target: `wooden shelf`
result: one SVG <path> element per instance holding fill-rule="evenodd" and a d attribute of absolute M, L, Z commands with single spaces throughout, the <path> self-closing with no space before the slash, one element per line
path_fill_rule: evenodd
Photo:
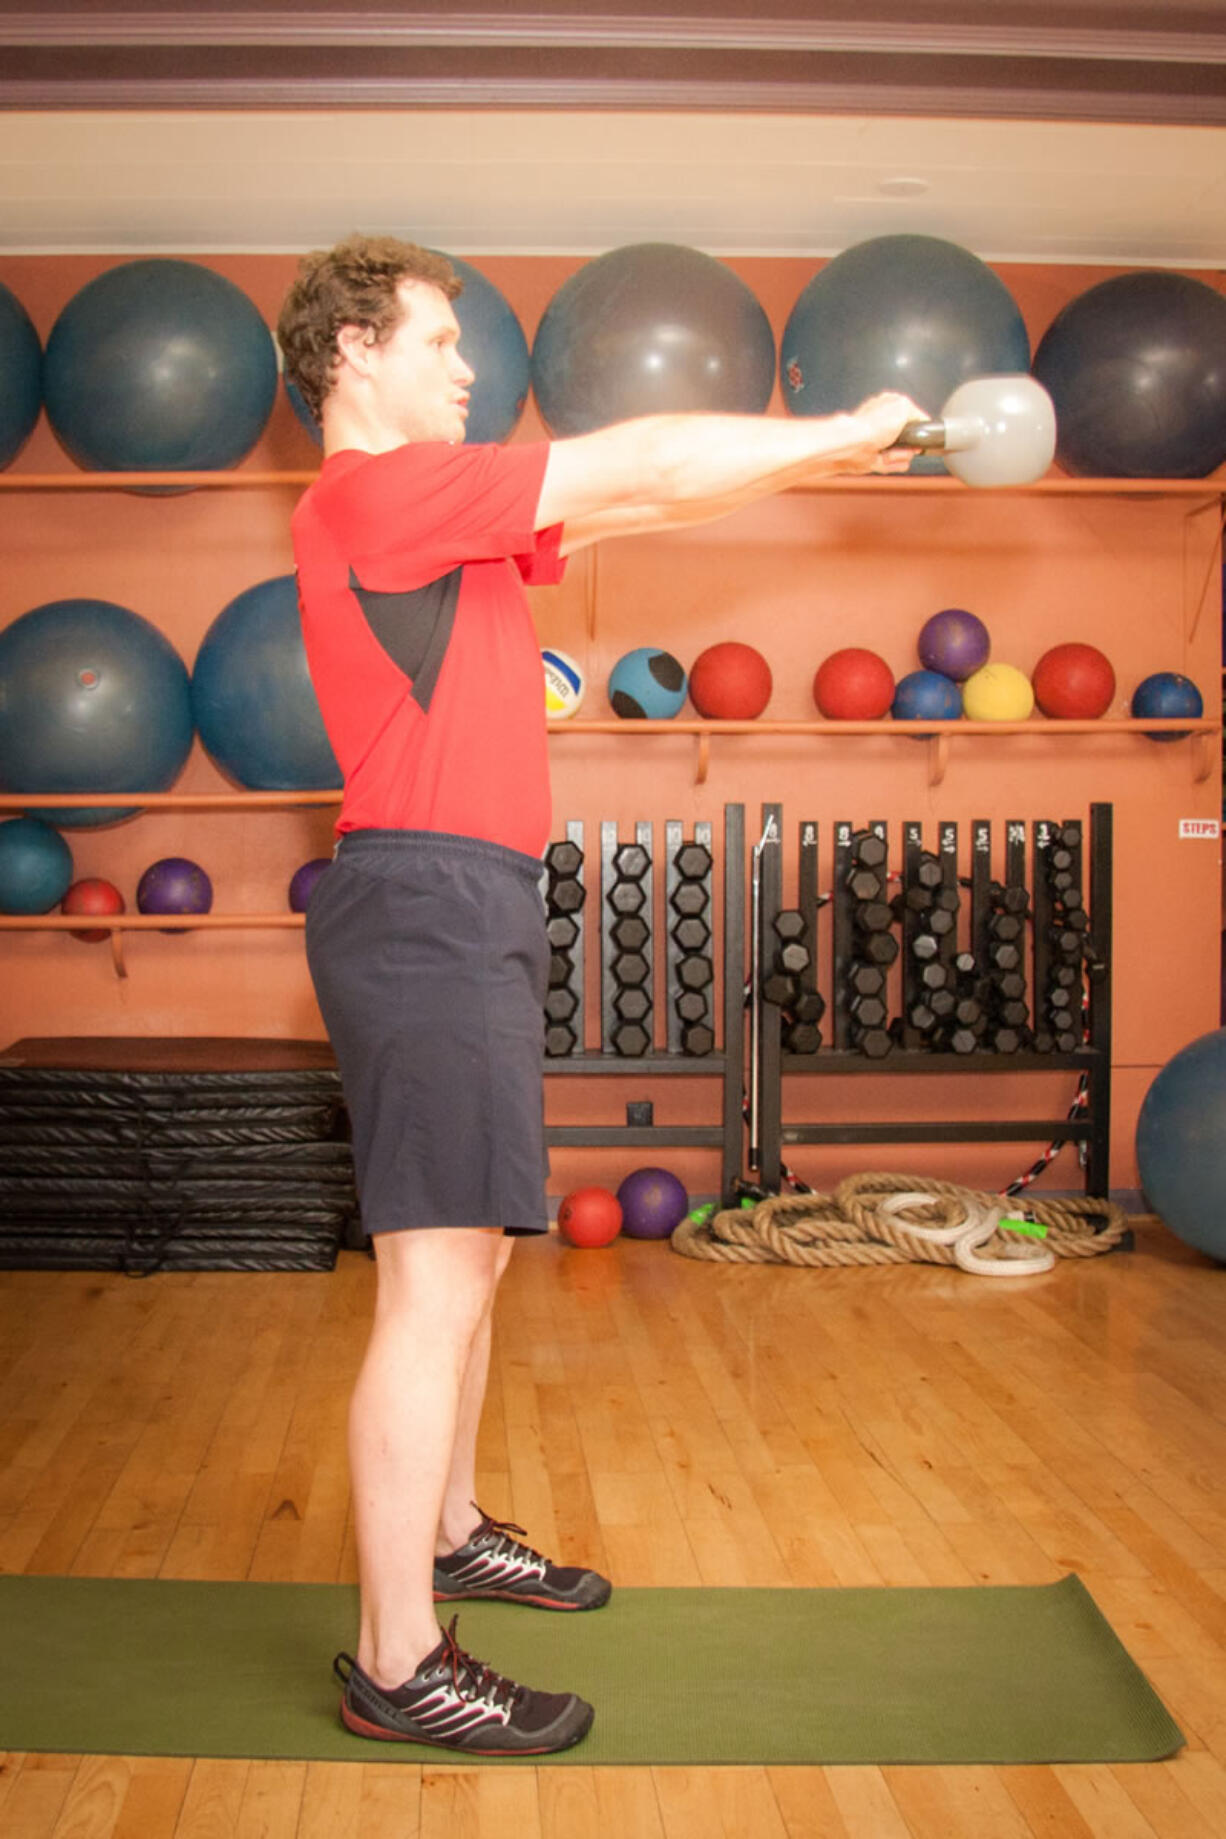
<path fill-rule="evenodd" d="M 130 931 L 157 931 L 176 934 L 200 930 L 303 930 L 306 915 L 292 912 L 235 914 L 158 915 L 134 914 L 96 915 L 88 914 L 65 915 L 57 912 L 38 915 L 0 915 L 0 931 L 104 931 L 108 933 L 113 966 L 117 977 L 126 978 L 128 973 L 121 934 Z"/>
<path fill-rule="evenodd" d="M 971 488 L 950 476 L 933 474 L 873 475 L 863 476 L 835 475 L 788 489 L 799 494 L 860 493 L 930 495 L 998 495 L 1220 499 L 1226 494 L 1226 473 L 1198 479 L 1153 479 L 1073 477 L 1053 472 L 1039 481 L 1024 485 Z M 66 469 L 49 472 L 0 472 L 0 491 L 137 491 L 154 487 L 233 490 L 309 486 L 318 475 L 318 468 L 282 470 L 111 472 Z"/>
<path fill-rule="evenodd" d="M 690 735 L 696 742 L 695 784 L 704 784 L 708 776 L 712 738 L 726 734 L 843 740 L 852 737 L 918 740 L 927 742 L 928 784 L 940 785 L 947 770 L 952 742 L 971 737 L 1003 738 L 1021 736 L 1058 739 L 1065 736 L 1126 735 L 1140 739 L 1152 731 L 1189 736 L 1193 751 L 1193 781 L 1200 784 L 1212 774 L 1219 760 L 1222 720 L 1181 718 L 1062 721 L 1040 718 L 1017 722 L 949 721 L 785 721 L 765 720 L 726 721 L 677 718 L 671 720 L 575 719 L 548 723 L 551 735 Z"/>
<path fill-rule="evenodd" d="M 258 489 L 272 487 L 307 487 L 318 475 L 317 469 L 301 471 L 198 471 L 118 472 L 60 471 L 45 473 L 0 472 L 0 491 L 117 491 L 143 492 L 153 488 L 171 488 L 177 491 L 192 489 Z"/>

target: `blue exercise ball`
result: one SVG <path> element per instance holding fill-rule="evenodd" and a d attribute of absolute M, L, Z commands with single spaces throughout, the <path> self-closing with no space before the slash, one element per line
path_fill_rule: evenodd
<path fill-rule="evenodd" d="M 961 691 L 957 682 L 943 673 L 927 669 L 920 669 L 904 675 L 897 683 L 891 709 L 892 718 L 901 721 L 924 719 L 959 720 L 963 712 Z"/>
<path fill-rule="evenodd" d="M 1034 374 L 1051 395 L 1057 414 L 1057 458 L 1069 473 L 1113 477 L 1203 477 L 1226 461 L 1226 298 L 1203 282 L 1174 272 L 1142 270 L 1100 282 L 1066 304 L 1042 338 L 1034 358 Z"/>
<path fill-rule="evenodd" d="M 561 285 L 544 313 L 532 347 L 531 372 L 536 401 L 548 430 L 555 436 L 577 435 L 630 418 L 658 412 L 706 411 L 761 413 L 770 401 L 775 371 L 775 344 L 767 315 L 750 288 L 728 266 L 698 250 L 669 243 L 641 243 L 618 248 L 588 262 Z"/>
<path fill-rule="evenodd" d="M 46 351 L 43 388 L 49 420 L 60 443 L 79 466 L 95 470 L 211 470 L 233 466 L 251 450 L 269 419 L 277 387 L 276 353 L 271 333 L 250 298 L 228 279 L 198 263 L 156 257 L 118 265 L 86 284 L 65 306 L 52 328 Z"/>
<path fill-rule="evenodd" d="M 460 354 L 476 374 L 470 395 L 466 443 L 502 443 L 520 422 L 530 388 L 531 376 L 529 347 L 520 322 L 500 290 L 475 268 L 458 257 L 445 256 L 463 283 L 463 291 L 452 303 L 460 329 Z M 295 415 L 318 445 L 322 445 L 322 432 L 296 385 L 287 378 L 284 386 Z"/>
<path fill-rule="evenodd" d="M 476 374 L 470 397 L 466 436 L 467 443 L 504 442 L 520 422 L 531 384 L 531 363 L 528 343 L 518 318 L 499 289 L 477 269 L 453 255 L 446 256 L 463 283 L 463 291 L 452 304 L 460 327 L 459 354 Z"/>
<path fill-rule="evenodd" d="M 7 791 L 36 793 L 161 791 L 170 788 L 187 759 L 193 738 L 188 672 L 176 650 L 148 619 L 124 607 L 104 600 L 75 598 L 46 603 L 20 616 L 0 634 L 0 785 Z M 95 826 L 133 815 L 137 807 L 79 807 L 54 809 L 54 821 L 61 826 Z"/>
<path fill-rule="evenodd" d="M 608 697 L 616 715 L 624 719 L 670 719 L 678 713 L 684 703 L 688 687 L 686 671 L 670 652 L 653 647 L 639 647 L 623 655 L 615 665 L 608 682 Z"/>
<path fill-rule="evenodd" d="M 1174 1055 L 1154 1078 L 1142 1104 L 1136 1128 L 1136 1152 L 1144 1191 L 1151 1206 L 1178 1237 L 1218 1261 L 1226 1263 L 1226 1133 L 1221 1125 L 1226 1114 L 1226 1028 L 1204 1034 Z"/>
<path fill-rule="evenodd" d="M 243 787 L 259 790 L 306 790 L 339 788 L 343 779 L 326 733 L 310 676 L 301 630 L 295 576 L 287 575 L 268 579 L 239 594 L 216 616 L 201 645 L 191 677 L 191 709 L 204 746 L 216 763 Z"/>
<path fill-rule="evenodd" d="M 780 374 L 784 404 L 795 415 L 820 416 L 853 409 L 869 396 L 886 389 L 904 392 L 934 418 L 958 385 L 985 375 L 1028 371 L 1031 352 L 1023 318 L 1008 289 L 984 262 L 966 249 L 939 238 L 908 233 L 877 237 L 852 246 L 828 262 L 802 290 L 787 320 L 780 348 Z M 912 463 L 912 471 L 945 471 L 938 455 L 922 455 Z"/>
<path fill-rule="evenodd" d="M 21 450 L 37 422 L 42 400 L 42 348 L 36 331 L 23 305 L 8 288 L 0 283 L 0 468 L 7 467 Z"/>
<path fill-rule="evenodd" d="M 54 828 L 39 819 L 27 816 L 0 822 L 0 912 L 12 915 L 48 913 L 60 903 L 72 881 L 73 859 L 69 846 Z"/>

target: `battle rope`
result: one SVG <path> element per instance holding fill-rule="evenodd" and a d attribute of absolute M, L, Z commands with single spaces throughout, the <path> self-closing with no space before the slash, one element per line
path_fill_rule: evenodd
<path fill-rule="evenodd" d="M 733 1209 L 701 1208 L 679 1224 L 671 1238 L 674 1251 L 696 1259 L 823 1266 L 923 1262 L 951 1265 L 977 1275 L 1006 1277 L 1041 1274 L 1054 1268 L 1057 1257 L 1091 1257 L 1114 1249 L 1130 1230 L 1124 1210 L 1108 1200 L 1084 1196 L 1056 1200 L 1031 1197 L 1023 1209 L 1005 1197 L 910 1175 L 873 1173 L 847 1177 L 830 1196 L 816 1193 L 769 1196 Z"/>

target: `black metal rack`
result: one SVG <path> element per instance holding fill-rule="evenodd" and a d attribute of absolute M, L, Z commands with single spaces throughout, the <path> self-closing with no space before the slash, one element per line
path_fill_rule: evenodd
<path fill-rule="evenodd" d="M 910 1046 L 898 1023 L 890 1050 L 872 1058 L 850 1045 L 846 971 L 853 957 L 853 918 L 845 884 L 853 836 L 870 832 L 886 838 L 886 825 L 873 822 L 857 833 L 848 822 L 835 825 L 832 940 L 833 1045 L 802 1056 L 783 1051 L 779 1007 L 765 1003 L 759 1030 L 757 1143 L 751 1146 L 751 1171 L 756 1185 L 777 1192 L 782 1180 L 783 1150 L 787 1145 L 907 1142 L 1071 1141 L 1086 1145 L 1084 1183 L 1087 1194 L 1105 1197 L 1109 1187 L 1111 1039 L 1112 806 L 1095 803 L 1089 817 L 1089 920 L 1083 954 L 1084 1019 L 1077 1017 L 1084 1042 L 1068 1052 L 1035 1051 L 1035 1030 L 1027 1028 L 1024 1043 L 1014 1052 L 947 1052 Z M 927 1121 L 880 1120 L 782 1122 L 784 1080 L 792 1075 L 1007 1074 L 1067 1070 L 1087 1077 L 1081 1114 L 1010 1119 L 960 1118 Z M 1031 825 L 1034 875 L 1032 1017 L 1050 969 L 1053 905 L 1042 859 L 1058 835 L 1083 829 L 1078 819 L 1060 825 L 1044 820 Z M 758 948 L 764 955 L 782 900 L 782 808 L 776 804 L 762 806 L 763 834 L 772 825 L 780 844 L 762 852 Z M 990 827 L 980 820 L 972 825 L 971 911 L 967 940 L 979 964 L 983 963 L 987 907 Z M 799 895 L 816 963 L 817 901 L 815 872 L 817 823 L 803 819 L 799 826 Z M 1026 825 L 1006 825 L 1006 881 L 1021 886 Z M 941 824 L 938 853 L 946 886 L 955 877 L 957 826 Z M 918 845 L 920 825 L 904 825 L 903 882 Z M 904 910 L 902 1000 L 906 1005 L 913 962 L 905 949 L 912 931 Z M 1080 881 L 1081 846 L 1074 853 L 1073 879 Z M 957 947 L 952 932 L 944 949 L 947 958 Z"/>
<path fill-rule="evenodd" d="M 731 1193 L 743 1170 L 743 1091 L 745 1052 L 744 964 L 746 941 L 746 900 L 744 806 L 732 804 L 724 809 L 722 885 L 723 935 L 722 972 L 712 980 L 722 1015 L 722 1043 L 705 1054 L 683 1053 L 674 1005 L 680 957 L 668 919 L 678 850 L 685 841 L 680 824 L 667 823 L 664 916 L 655 914 L 651 873 L 644 874 L 644 901 L 636 910 L 646 922 L 649 936 L 642 949 L 653 977 L 663 935 L 668 1008 L 667 1050 L 632 1054 L 618 1053 L 612 1044 L 618 1022 L 608 970 L 615 951 L 613 931 L 618 916 L 609 902 L 618 851 L 627 846 L 609 823 L 601 826 L 599 886 L 584 889 L 587 896 L 577 918 L 579 936 L 575 950 L 578 987 L 582 991 L 585 952 L 595 933 L 602 955 L 600 1051 L 584 1049 L 582 995 L 577 1013 L 577 1050 L 546 1057 L 546 1076 L 680 1077 L 719 1080 L 721 1093 L 719 1122 L 657 1125 L 647 1122 L 547 1126 L 546 1141 L 553 1146 L 622 1146 L 654 1149 L 681 1146 L 717 1147 L 721 1155 L 721 1193 Z M 651 823 L 638 823 L 632 841 L 652 857 L 654 834 Z M 698 824 L 690 841 L 710 849 L 711 824 Z M 583 825 L 575 820 L 567 825 L 567 837 L 582 849 Z M 593 894 L 599 899 L 599 917 L 593 925 L 588 902 Z"/>

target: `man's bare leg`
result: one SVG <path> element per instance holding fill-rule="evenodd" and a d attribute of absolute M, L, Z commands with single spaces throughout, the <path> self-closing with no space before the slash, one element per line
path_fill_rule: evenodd
<path fill-rule="evenodd" d="M 440 1638 L 433 1602 L 433 1559 L 461 1421 L 480 1373 L 482 1393 L 488 1360 L 489 1313 L 501 1264 L 502 1235 L 496 1228 L 424 1229 L 376 1236 L 378 1277 L 375 1314 L 369 1343 L 350 1406 L 349 1452 L 361 1588 L 361 1626 L 357 1658 L 359 1666 L 378 1684 L 393 1688 L 409 1678 Z M 474 1354 L 478 1355 L 472 1383 L 467 1381 Z M 478 1344 L 484 1335 L 484 1365 Z"/>
<path fill-rule="evenodd" d="M 443 1503 L 434 1549 L 441 1554 L 452 1552 L 474 1532 L 478 1523 L 473 1504 L 476 1498 L 476 1449 L 490 1363 L 494 1294 L 474 1337 L 461 1390 L 451 1464 L 444 1491 Z M 502 1279 L 515 1241 L 504 1235 L 496 1253 L 495 1285 Z"/>

